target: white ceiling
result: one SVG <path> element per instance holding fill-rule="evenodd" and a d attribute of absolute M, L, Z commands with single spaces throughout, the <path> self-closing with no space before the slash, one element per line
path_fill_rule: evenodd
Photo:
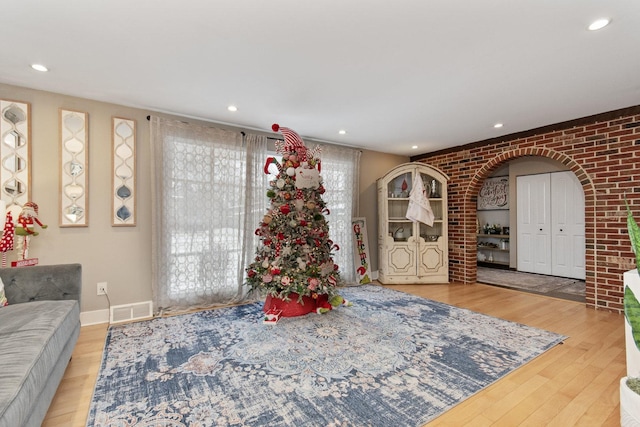
<path fill-rule="evenodd" d="M 329 0 L 163 0 L 2 0 L 0 82 L 267 131 L 273 122 L 292 128 L 304 137 L 390 153 L 414 155 L 640 104 L 640 0 Z M 610 25 L 595 33 L 585 30 L 590 21 L 603 16 L 613 19 Z M 33 62 L 45 64 L 51 71 L 41 74 L 28 67 Z M 231 103 L 239 108 L 234 114 L 226 110 Z M 504 122 L 504 128 L 493 129 L 495 122 Z M 338 135 L 338 129 L 348 130 L 345 136 Z"/>

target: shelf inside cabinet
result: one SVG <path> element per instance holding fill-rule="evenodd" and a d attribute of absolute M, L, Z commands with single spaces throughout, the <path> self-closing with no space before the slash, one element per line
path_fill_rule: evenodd
<path fill-rule="evenodd" d="M 490 247 L 491 246 L 478 245 L 478 250 L 489 250 L 499 252 L 510 252 L 510 250 L 509 249 L 505 249 Z"/>
<path fill-rule="evenodd" d="M 487 238 L 488 238 L 509 239 L 510 235 L 496 234 L 486 234 L 478 233 L 477 235 L 478 237 Z"/>

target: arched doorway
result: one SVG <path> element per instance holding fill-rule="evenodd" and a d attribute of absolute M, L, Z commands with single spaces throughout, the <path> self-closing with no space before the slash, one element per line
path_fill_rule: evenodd
<path fill-rule="evenodd" d="M 464 219 L 465 241 L 464 254 L 465 270 L 468 275 L 466 283 L 475 283 L 477 279 L 477 242 L 476 238 L 477 224 L 477 197 L 484 181 L 488 177 L 498 168 L 508 162 L 525 157 L 540 157 L 553 160 L 568 170 L 572 171 L 582 186 L 585 197 L 585 236 L 587 242 L 593 242 L 595 232 L 594 199 L 594 187 L 590 178 L 580 165 L 564 154 L 548 149 L 531 147 L 531 148 L 506 151 L 494 157 L 478 169 L 466 189 L 464 196 Z M 585 250 L 585 259 L 587 304 L 593 304 L 597 274 L 595 270 L 595 257 L 597 248 L 592 244 L 587 243 Z"/>

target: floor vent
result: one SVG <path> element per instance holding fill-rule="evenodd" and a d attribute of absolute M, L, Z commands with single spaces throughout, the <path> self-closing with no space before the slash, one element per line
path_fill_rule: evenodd
<path fill-rule="evenodd" d="M 111 307 L 110 316 L 110 323 L 116 323 L 135 320 L 143 319 L 152 317 L 152 301 L 145 301 L 143 302 L 113 306 Z"/>

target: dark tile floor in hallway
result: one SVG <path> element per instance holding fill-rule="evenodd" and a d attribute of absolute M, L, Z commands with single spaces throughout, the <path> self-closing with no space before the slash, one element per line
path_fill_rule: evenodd
<path fill-rule="evenodd" d="M 510 270 L 484 267 L 479 266 L 477 270 L 477 282 L 503 287 L 570 300 L 584 302 L 585 300 L 585 282 L 579 279 L 559 277 L 528 273 Z"/>

